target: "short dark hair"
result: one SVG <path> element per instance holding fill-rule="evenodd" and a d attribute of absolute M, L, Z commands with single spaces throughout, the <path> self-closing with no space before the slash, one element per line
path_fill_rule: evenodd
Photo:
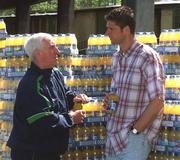
<path fill-rule="evenodd" d="M 120 28 L 124 28 L 125 26 L 129 26 L 130 28 L 131 35 L 132 34 L 136 33 L 135 32 L 135 25 L 136 25 L 134 12 L 133 11 L 132 9 L 126 6 L 122 6 L 118 8 L 116 8 L 111 11 L 106 15 L 105 16 L 105 20 L 108 21 L 112 21 L 116 23 Z"/>

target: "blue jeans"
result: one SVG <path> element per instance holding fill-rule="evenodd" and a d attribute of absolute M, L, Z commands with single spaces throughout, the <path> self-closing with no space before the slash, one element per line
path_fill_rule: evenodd
<path fill-rule="evenodd" d="M 151 150 L 151 148 L 148 142 L 147 137 L 144 136 L 146 135 L 140 134 L 136 135 L 132 133 L 130 133 L 128 138 L 128 142 L 127 146 L 121 153 L 117 155 L 108 156 L 107 155 L 106 160 L 147 160 L 149 154 Z"/>

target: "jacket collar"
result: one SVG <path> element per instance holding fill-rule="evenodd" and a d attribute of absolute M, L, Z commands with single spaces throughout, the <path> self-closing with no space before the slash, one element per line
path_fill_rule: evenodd
<path fill-rule="evenodd" d="M 42 75 L 46 77 L 49 77 L 52 73 L 53 68 L 45 69 L 40 69 L 37 65 L 32 62 L 31 61 L 30 69 L 36 72 L 37 73 Z"/>

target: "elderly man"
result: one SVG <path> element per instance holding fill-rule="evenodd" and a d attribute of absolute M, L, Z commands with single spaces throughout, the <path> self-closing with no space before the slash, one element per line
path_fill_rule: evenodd
<path fill-rule="evenodd" d="M 68 144 L 69 132 L 69 128 L 75 124 L 79 124 L 83 122 L 84 114 L 84 110 L 79 110 L 73 111 L 72 109 L 74 102 L 86 103 L 89 101 L 87 96 L 83 94 L 77 95 L 77 96 L 72 92 L 69 89 L 64 83 L 63 76 L 56 67 L 58 58 L 59 51 L 55 44 L 52 36 L 46 33 L 38 33 L 33 35 L 26 41 L 25 45 L 25 49 L 31 60 L 31 65 L 25 75 L 20 82 L 18 87 L 14 110 L 13 123 L 13 128 L 9 139 L 7 144 L 11 149 L 11 156 L 12 160 L 59 160 L 59 156 L 67 150 Z"/>

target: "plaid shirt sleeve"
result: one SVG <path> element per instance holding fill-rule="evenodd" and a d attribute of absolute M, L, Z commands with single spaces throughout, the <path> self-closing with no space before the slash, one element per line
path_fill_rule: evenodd
<path fill-rule="evenodd" d="M 159 58 L 160 57 L 155 57 L 147 61 L 145 65 L 144 64 L 143 74 L 145 78 L 147 89 L 148 95 L 150 99 L 151 100 L 152 100 L 157 97 L 159 97 L 164 98 L 165 90 L 164 86 L 165 80 L 165 76 L 162 63 L 161 62 Z"/>

